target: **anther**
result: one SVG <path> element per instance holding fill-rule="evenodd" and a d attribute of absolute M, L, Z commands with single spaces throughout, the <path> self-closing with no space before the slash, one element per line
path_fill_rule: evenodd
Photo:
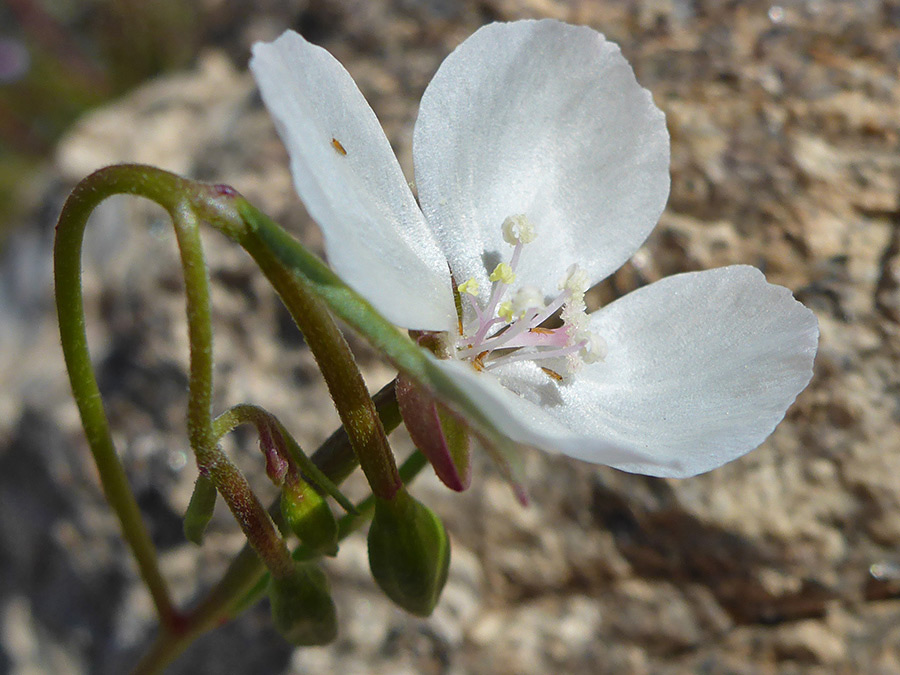
<path fill-rule="evenodd" d="M 524 245 L 535 240 L 535 226 L 522 214 L 507 217 L 502 224 L 502 239 L 514 247 L 509 262 L 498 263 L 488 278 L 493 283 L 487 303 L 482 307 L 478 299 L 479 286 L 474 277 L 456 287 L 461 295 L 467 295 L 475 316 L 461 341 L 457 342 L 456 353 L 458 358 L 469 361 L 477 371 L 488 371 L 506 364 L 531 360 L 557 383 L 571 376 L 585 364 L 603 360 L 608 350 L 606 342 L 599 336 L 589 330 L 584 297 L 589 285 L 588 275 L 577 264 L 570 266 L 559 285 L 560 293 L 547 302 L 541 290 L 533 286 L 523 286 L 517 289 L 511 288 L 516 279 L 516 271 Z M 542 323 L 558 313 L 563 325 L 555 328 L 543 327 Z"/>
<path fill-rule="evenodd" d="M 516 316 L 522 316 L 529 310 L 539 310 L 544 307 L 543 296 L 539 290 L 533 286 L 523 286 L 516 291 L 512 300 L 512 310 Z"/>
<path fill-rule="evenodd" d="M 468 294 L 472 296 L 477 297 L 479 290 L 479 282 L 473 277 L 458 285 L 457 288 L 460 294 Z"/>
<path fill-rule="evenodd" d="M 495 282 L 499 281 L 504 284 L 509 285 L 515 281 L 515 275 L 510 265 L 506 263 L 499 263 L 489 277 L 490 281 Z"/>
<path fill-rule="evenodd" d="M 511 245 L 522 244 L 533 242 L 536 236 L 534 225 L 527 218 L 524 214 L 518 214 L 513 216 L 507 217 L 502 224 L 502 234 L 504 241 Z"/>

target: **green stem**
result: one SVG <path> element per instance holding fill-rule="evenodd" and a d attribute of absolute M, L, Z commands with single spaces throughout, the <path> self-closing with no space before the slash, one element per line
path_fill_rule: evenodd
<path fill-rule="evenodd" d="M 210 412 L 212 373 L 211 327 L 209 323 L 208 281 L 197 231 L 198 216 L 246 247 L 276 287 L 301 329 L 324 374 L 344 425 L 312 458 L 332 481 L 340 483 L 360 463 L 376 495 L 389 499 L 402 485 L 386 437 L 385 427 L 394 428 L 400 420 L 392 386 L 382 391 L 373 405 L 348 347 L 324 305 L 274 255 L 263 240 L 253 235 L 237 207 L 242 201 L 230 187 L 201 185 L 149 166 L 119 165 L 99 170 L 81 182 L 68 198 L 59 220 L 55 250 L 56 297 L 64 354 L 75 398 L 106 496 L 117 515 L 161 619 L 160 637 L 137 669 L 140 674 L 157 673 L 199 635 L 227 618 L 235 601 L 258 581 L 264 569 L 257 554 L 264 558 L 275 575 L 283 573 L 287 549 L 241 474 L 216 445 Z M 219 584 L 195 610 L 183 616 L 175 611 L 157 562 L 156 553 L 112 442 L 107 419 L 90 360 L 85 331 L 81 279 L 81 254 L 84 230 L 90 213 L 101 201 L 114 194 L 134 194 L 161 204 L 175 224 L 185 272 L 191 351 L 189 434 L 202 471 L 207 471 L 238 520 L 251 545 L 243 548 Z M 386 419 L 380 421 L 376 404 Z"/>
<path fill-rule="evenodd" d="M 332 481 L 338 484 L 344 481 L 355 469 L 358 465 L 358 459 L 353 449 L 345 427 L 340 427 L 314 453 L 311 459 Z M 391 381 L 380 390 L 371 398 L 382 426 L 388 434 L 398 427 L 402 421 L 396 397 L 395 386 L 395 381 Z"/>
<path fill-rule="evenodd" d="M 229 611 L 236 599 L 246 594 L 259 580 L 265 572 L 265 568 L 258 556 L 249 545 L 245 545 L 231 563 L 224 576 L 198 606 L 185 616 L 179 630 L 167 630 L 164 626 L 156 639 L 135 668 L 132 675 L 154 675 L 160 672 L 180 655 L 200 636 L 220 625 L 229 618 Z"/>
<path fill-rule="evenodd" d="M 354 508 L 347 498 L 339 491 L 334 483 L 305 455 L 297 442 L 275 415 L 258 406 L 250 404 L 237 404 L 224 412 L 213 420 L 214 433 L 217 440 L 241 424 L 252 424 L 257 430 L 258 435 L 262 438 L 264 434 L 276 434 L 283 442 L 284 447 L 280 448 L 294 465 L 320 490 L 333 498 L 345 510 L 349 511 Z"/>
<path fill-rule="evenodd" d="M 246 237 L 240 242 L 256 262 L 279 294 L 301 331 L 322 372 L 331 395 L 363 471 L 374 493 L 384 499 L 391 499 L 398 489 L 402 486 L 392 452 L 370 396 L 347 343 L 327 308 L 303 284 L 297 275 L 292 274 L 272 253 L 270 249 L 254 237 Z"/>
<path fill-rule="evenodd" d="M 288 576 L 292 570 L 289 553 L 274 524 L 241 472 L 218 447 L 211 414 L 213 366 L 212 331 L 208 273 L 205 262 L 196 214 L 188 203 L 182 202 L 170 213 L 174 224 L 184 271 L 190 350 L 190 367 L 188 413 L 188 432 L 191 446 L 196 454 L 198 467 L 208 475 L 232 512 L 249 542 L 275 577 Z"/>
<path fill-rule="evenodd" d="M 359 462 L 374 494 L 389 500 L 402 485 L 385 433 L 351 351 L 327 307 L 310 289 L 304 279 L 287 268 L 269 244 L 256 232 L 257 226 L 247 219 L 248 213 L 265 218 L 230 187 L 222 185 L 206 186 L 195 184 L 192 194 L 192 204 L 199 216 L 241 245 L 253 258 L 280 296 L 302 333 L 317 362 Z"/>
<path fill-rule="evenodd" d="M 246 480 L 213 443 L 210 415 L 212 356 L 207 276 L 194 213 L 185 196 L 192 196 L 209 210 L 214 207 L 206 196 L 210 189 L 155 168 L 135 165 L 121 165 L 101 169 L 82 181 L 67 199 L 59 219 L 54 250 L 55 293 L 63 352 L 74 396 L 107 500 L 117 515 L 123 532 L 164 626 L 174 627 L 181 623 L 158 565 L 157 555 L 111 438 L 108 421 L 91 362 L 86 336 L 81 275 L 81 254 L 85 229 L 90 215 L 99 203 L 114 194 L 131 194 L 148 198 L 163 207 L 173 220 L 182 257 L 188 301 L 188 318 L 191 346 L 191 368 L 188 424 L 192 447 L 198 455 L 198 463 L 207 471 L 235 514 L 248 537 L 276 574 L 287 573 L 290 562 L 289 554 L 265 511 L 252 494 Z"/>
<path fill-rule="evenodd" d="M 264 576 L 266 570 L 249 545 L 245 545 L 230 565 L 225 575 L 198 606 L 185 615 L 180 630 L 167 630 L 165 625 L 132 675 L 152 675 L 159 672 L 176 658 L 198 637 L 236 615 L 234 610 L 236 603 L 243 609 L 253 602 L 245 597 Z M 336 485 L 344 481 L 358 464 L 346 430 L 342 427 L 335 431 L 313 455 L 312 460 Z M 377 413 L 386 432 L 390 433 L 399 426 L 401 420 L 392 381 L 373 397 Z M 400 468 L 399 472 L 405 483 L 410 481 L 426 463 L 420 453 L 414 453 Z M 345 516 L 341 521 L 342 539 L 364 522 L 364 518 Z M 369 513 L 374 505 L 374 498 L 368 498 L 356 508 Z M 222 420 L 220 430 L 226 425 L 226 420 Z M 272 509 L 277 508 L 277 499 Z"/>
<path fill-rule="evenodd" d="M 178 622 L 178 615 L 174 607 L 165 581 L 160 572 L 155 548 L 143 521 L 124 469 L 115 449 L 90 358 L 86 335 L 81 276 L 81 256 L 84 232 L 90 214 L 99 203 L 111 195 L 123 193 L 139 194 L 157 202 L 172 213 L 179 202 L 183 186 L 182 179 L 170 174 L 159 178 L 155 170 L 135 167 L 125 171 L 114 166 L 92 174 L 78 185 L 66 201 L 58 222 L 54 250 L 55 294 L 63 352 L 74 396 L 107 500 L 119 519 L 123 535 L 135 558 L 141 575 L 150 593 L 163 626 L 171 626 Z"/>

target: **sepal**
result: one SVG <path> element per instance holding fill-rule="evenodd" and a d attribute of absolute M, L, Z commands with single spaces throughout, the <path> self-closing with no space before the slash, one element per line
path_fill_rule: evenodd
<path fill-rule="evenodd" d="M 283 578 L 271 577 L 268 590 L 274 624 L 285 639 L 297 646 L 316 646 L 328 644 L 337 637 L 337 618 L 336 609 L 330 593 L 329 583 L 324 573 L 314 561 L 295 562 L 293 573 Z"/>
<path fill-rule="evenodd" d="M 198 545 L 202 544 L 202 540 L 207 526 L 213 515 L 217 496 L 217 492 L 210 477 L 201 473 L 196 481 L 193 492 L 184 517 L 183 528 L 185 538 L 189 541 Z"/>
<path fill-rule="evenodd" d="M 440 480 L 452 490 L 463 491 L 468 488 L 471 482 L 470 440 L 468 426 L 439 402 L 426 390 L 410 379 L 401 374 L 396 381 L 396 394 L 401 415 L 415 445 L 428 459 Z"/>
<path fill-rule="evenodd" d="M 287 525 L 306 547 L 317 553 L 333 556 L 337 553 L 338 525 L 331 509 L 324 498 L 315 488 L 295 474 L 288 474 L 282 488 L 280 503 L 281 511 Z"/>
<path fill-rule="evenodd" d="M 450 541 L 443 523 L 431 510 L 410 496 L 406 490 L 400 490 L 392 500 L 376 499 L 375 511 L 368 535 L 368 549 L 370 568 L 375 580 L 384 593 L 400 607 L 413 614 L 425 617 L 431 614 L 438 601 L 447 578 L 450 556 Z"/>

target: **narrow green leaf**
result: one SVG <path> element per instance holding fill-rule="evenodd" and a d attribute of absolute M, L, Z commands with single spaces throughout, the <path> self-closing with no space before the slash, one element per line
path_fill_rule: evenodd
<path fill-rule="evenodd" d="M 216 489 L 210 477 L 201 473 L 196 481 L 189 504 L 186 510 L 183 526 L 184 533 L 187 540 L 200 546 L 207 526 L 213 515 L 217 494 Z"/>
<path fill-rule="evenodd" d="M 432 361 L 433 357 L 415 344 L 402 332 L 377 312 L 371 304 L 348 286 L 321 260 L 269 218 L 244 199 L 239 198 L 234 205 L 248 227 L 240 243 L 255 257 L 274 255 L 280 263 L 302 278 L 304 282 L 329 308 L 332 312 L 366 338 L 374 348 L 386 356 L 399 370 L 429 389 L 442 401 L 469 422 L 512 484 L 516 484 L 517 455 L 514 443 L 500 432 L 457 384 Z"/>

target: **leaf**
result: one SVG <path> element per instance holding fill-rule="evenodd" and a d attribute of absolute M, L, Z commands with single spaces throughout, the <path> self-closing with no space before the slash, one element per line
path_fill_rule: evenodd
<path fill-rule="evenodd" d="M 515 443 L 501 433 L 453 380 L 437 366 L 435 357 L 420 347 L 373 308 L 371 304 L 348 286 L 321 260 L 269 218 L 244 199 L 239 197 L 234 205 L 248 227 L 240 238 L 240 243 L 257 260 L 273 257 L 294 274 L 300 282 L 319 297 L 335 315 L 352 327 L 408 377 L 419 383 L 470 424 L 517 493 L 521 496 L 521 487 L 516 475 L 520 473 Z"/>

